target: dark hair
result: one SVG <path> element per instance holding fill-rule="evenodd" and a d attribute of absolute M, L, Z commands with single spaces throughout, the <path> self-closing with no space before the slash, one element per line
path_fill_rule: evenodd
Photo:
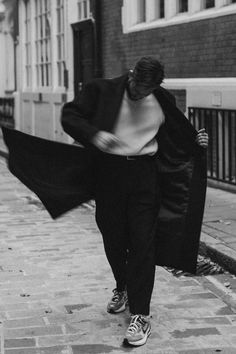
<path fill-rule="evenodd" d="M 145 83 L 149 86 L 153 86 L 160 85 L 162 82 L 164 78 L 164 68 L 163 66 L 156 58 L 152 57 L 142 57 L 136 64 L 134 70 L 134 75 L 135 81 Z"/>

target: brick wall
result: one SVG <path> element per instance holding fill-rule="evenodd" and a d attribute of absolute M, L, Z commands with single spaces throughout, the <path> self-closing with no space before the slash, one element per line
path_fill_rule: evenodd
<path fill-rule="evenodd" d="M 231 77 L 236 75 L 236 27 L 235 25 L 236 15 L 228 15 L 215 18 L 182 24 L 153 29 L 127 34 L 122 34 L 121 14 L 122 0 L 102 0 L 102 46 L 103 66 L 104 76 L 109 77 L 116 76 L 130 68 L 140 56 L 147 55 L 153 55 L 160 59 L 165 66 L 166 77 L 171 78 Z"/>

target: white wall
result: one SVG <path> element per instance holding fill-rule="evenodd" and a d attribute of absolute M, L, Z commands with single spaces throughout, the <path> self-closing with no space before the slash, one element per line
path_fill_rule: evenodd
<path fill-rule="evenodd" d="M 235 103 L 236 87 L 236 78 L 202 78 L 196 79 L 193 78 L 189 79 L 166 79 L 163 86 L 168 89 L 186 89 L 186 106 L 189 107 L 191 106 L 196 107 L 231 109 L 235 109 L 236 105 Z"/>

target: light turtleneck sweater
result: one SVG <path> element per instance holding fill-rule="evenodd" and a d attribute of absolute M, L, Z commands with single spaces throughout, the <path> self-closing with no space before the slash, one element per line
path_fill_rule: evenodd
<path fill-rule="evenodd" d="M 129 99 L 126 89 L 125 90 L 118 116 L 117 121 L 113 130 L 113 134 L 121 140 L 121 144 L 112 146 L 109 150 L 109 153 L 119 155 L 154 155 L 158 149 L 158 144 L 156 138 L 155 138 L 162 123 L 164 123 L 165 117 L 161 107 L 154 95 L 152 94 L 136 101 Z"/>

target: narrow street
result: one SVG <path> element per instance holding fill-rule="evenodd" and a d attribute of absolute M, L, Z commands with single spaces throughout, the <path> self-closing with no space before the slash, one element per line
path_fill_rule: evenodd
<path fill-rule="evenodd" d="M 106 305 L 114 285 L 112 275 L 104 255 L 100 234 L 94 222 L 94 208 L 90 205 L 83 206 L 55 221 L 51 220 L 34 195 L 9 173 L 6 167 L 5 160 L 1 157 L 0 162 L 0 291 L 1 354 L 83 354 L 124 353 L 128 352 L 154 354 L 181 354 L 236 353 L 236 307 L 235 288 L 227 293 L 223 285 L 225 274 L 218 277 L 175 277 L 163 268 L 157 267 L 155 286 L 152 303 L 152 335 L 145 346 L 133 349 L 122 346 L 123 337 L 128 323 L 128 311 L 118 315 L 111 315 L 106 312 Z"/>

